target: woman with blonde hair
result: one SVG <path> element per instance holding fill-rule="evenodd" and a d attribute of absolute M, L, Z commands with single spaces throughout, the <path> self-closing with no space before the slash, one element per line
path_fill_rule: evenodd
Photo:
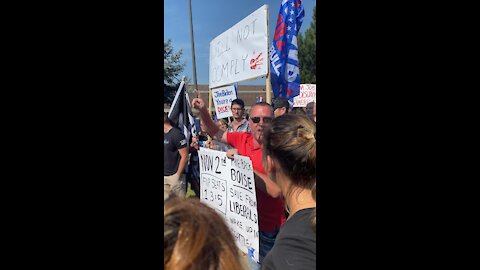
<path fill-rule="evenodd" d="M 236 245 L 235 240 L 230 230 L 227 226 L 223 218 L 213 209 L 202 203 L 197 199 L 193 198 L 189 199 L 182 199 L 177 197 L 173 197 L 164 202 L 164 269 L 171 270 L 246 270 L 246 259 Z"/>
<path fill-rule="evenodd" d="M 305 116 L 293 114 L 286 114 L 273 120 L 271 124 L 264 130 L 263 141 L 263 164 L 269 178 L 280 187 L 290 214 L 286 222 L 280 230 L 273 247 L 262 262 L 263 269 L 315 269 L 316 265 L 316 144 L 316 128 L 314 122 Z"/>

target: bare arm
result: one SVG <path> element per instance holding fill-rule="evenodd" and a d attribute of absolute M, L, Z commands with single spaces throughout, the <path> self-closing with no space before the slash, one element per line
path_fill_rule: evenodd
<path fill-rule="evenodd" d="M 183 147 L 185 148 L 178 149 L 179 153 L 181 157 L 177 172 L 176 174 L 179 176 L 180 176 L 184 169 L 187 163 L 188 159 L 188 147 Z"/>
<path fill-rule="evenodd" d="M 220 141 L 224 143 L 228 143 L 226 137 L 226 133 L 218 128 L 218 126 L 213 122 L 207 109 L 205 106 L 205 102 L 200 98 L 194 98 L 192 101 L 192 107 L 197 109 L 200 111 L 200 115 L 201 121 L 205 124 L 207 131 L 208 134 L 215 140 Z"/>
<path fill-rule="evenodd" d="M 261 173 L 256 170 L 254 170 L 255 185 L 261 190 L 265 192 L 274 198 L 278 198 L 282 194 L 280 189 L 278 185 L 271 180 L 266 174 Z"/>
<path fill-rule="evenodd" d="M 276 198 L 282 195 L 281 190 L 278 185 L 271 180 L 266 174 L 261 173 L 258 171 L 254 169 L 254 174 L 255 184 L 259 189 L 268 194 L 272 197 Z M 234 159 L 234 155 L 238 155 L 238 150 L 234 148 L 228 150 L 226 154 L 228 158 L 233 160 Z"/>

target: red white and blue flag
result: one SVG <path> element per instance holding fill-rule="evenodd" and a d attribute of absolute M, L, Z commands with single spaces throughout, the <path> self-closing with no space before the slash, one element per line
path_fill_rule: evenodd
<path fill-rule="evenodd" d="M 286 97 L 293 105 L 293 98 L 300 94 L 300 75 L 298 59 L 298 49 L 297 36 L 305 15 L 301 0 L 283 0 L 280 9 L 276 25 L 275 32 L 270 51 L 270 69 L 272 89 L 275 97 Z"/>

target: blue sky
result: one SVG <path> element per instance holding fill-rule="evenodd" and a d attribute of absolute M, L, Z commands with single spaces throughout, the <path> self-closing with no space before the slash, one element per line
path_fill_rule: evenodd
<path fill-rule="evenodd" d="M 282 0 L 263 0 L 259 1 L 251 0 L 191 0 L 192 4 L 193 29 L 194 33 L 195 50 L 197 81 L 198 84 L 208 84 L 209 68 L 209 47 L 210 41 L 265 4 L 267 4 L 269 9 L 269 21 L 270 41 L 273 36 L 274 30 L 280 7 Z M 164 0 L 164 41 L 171 39 L 175 51 L 183 49 L 182 61 L 186 63 L 184 71 L 184 75 L 188 77 L 193 81 L 192 54 L 190 35 L 190 28 L 188 0 Z M 305 10 L 305 16 L 301 27 L 300 32 L 304 33 L 309 27 L 312 20 L 313 9 L 315 5 L 315 0 L 303 0 L 302 4 Z M 239 85 L 258 85 L 265 84 L 265 78 L 250 81 L 240 82 Z"/>

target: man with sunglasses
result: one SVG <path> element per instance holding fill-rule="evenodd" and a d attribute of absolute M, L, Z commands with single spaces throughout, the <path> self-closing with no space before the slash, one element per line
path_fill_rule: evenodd
<path fill-rule="evenodd" d="M 227 129 L 227 132 L 247 132 L 251 133 L 251 130 L 249 125 L 249 121 L 248 121 L 244 118 L 244 114 L 245 110 L 244 101 L 241 99 L 236 99 L 232 101 L 231 106 L 232 115 L 234 120 L 231 122 Z"/>
<path fill-rule="evenodd" d="M 260 259 L 260 263 L 273 246 L 276 237 L 281 226 L 286 220 L 284 212 L 284 202 L 281 196 L 281 190 L 266 174 L 262 162 L 263 129 L 270 124 L 274 116 L 271 106 L 267 103 L 263 102 L 253 105 L 250 111 L 249 125 L 251 129 L 252 133 L 244 132 L 225 132 L 219 129 L 210 118 L 204 102 L 201 98 L 196 98 L 192 100 L 192 108 L 197 108 L 200 112 L 201 120 L 205 122 L 207 129 L 207 133 L 215 139 L 235 147 L 240 155 L 249 157 L 252 162 L 255 178 L 255 183 L 257 199 L 257 209 L 259 216 L 260 245 L 259 249 Z M 251 268 L 256 269 L 260 269 L 258 263 Z"/>

